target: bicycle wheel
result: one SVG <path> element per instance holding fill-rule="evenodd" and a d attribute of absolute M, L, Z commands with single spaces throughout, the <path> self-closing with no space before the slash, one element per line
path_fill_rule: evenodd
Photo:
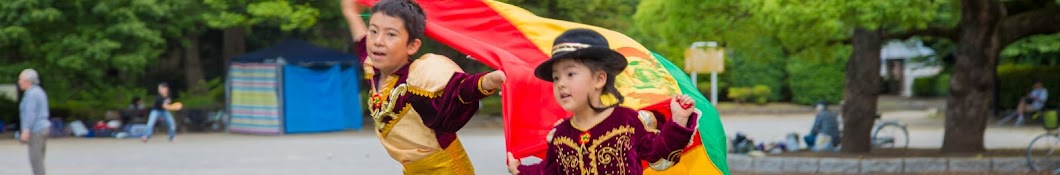
<path fill-rule="evenodd" d="M 899 148 L 903 149 L 908 148 L 909 142 L 909 138 L 907 129 L 903 126 L 896 123 L 884 123 L 876 128 L 872 136 L 872 143 L 874 147 L 879 148 Z"/>
<path fill-rule="evenodd" d="M 1028 161 L 1028 165 L 1034 172 L 1053 172 L 1060 168 L 1060 134 L 1041 134 L 1031 141 L 1027 148 L 1026 155 Z"/>

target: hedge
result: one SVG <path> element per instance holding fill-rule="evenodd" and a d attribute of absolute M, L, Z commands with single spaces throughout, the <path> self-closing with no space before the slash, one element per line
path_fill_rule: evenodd
<path fill-rule="evenodd" d="M 1045 88 L 1049 91 L 1046 108 L 1055 108 L 1060 97 L 1060 67 L 1052 66 L 1009 65 L 1000 65 L 997 70 L 998 78 L 1000 79 L 999 86 L 999 103 L 1003 109 L 1014 109 L 1021 98 L 1026 96 L 1033 88 L 1033 82 L 1036 80 L 1041 80 Z"/>

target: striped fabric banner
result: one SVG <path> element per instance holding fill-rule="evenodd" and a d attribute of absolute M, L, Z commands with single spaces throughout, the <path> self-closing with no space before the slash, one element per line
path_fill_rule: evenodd
<path fill-rule="evenodd" d="M 277 65 L 273 63 L 232 63 L 229 70 L 230 104 L 229 103 L 231 118 L 229 129 L 230 132 L 241 133 L 271 135 L 276 135 L 281 134 L 281 118 L 278 94 L 277 69 Z"/>

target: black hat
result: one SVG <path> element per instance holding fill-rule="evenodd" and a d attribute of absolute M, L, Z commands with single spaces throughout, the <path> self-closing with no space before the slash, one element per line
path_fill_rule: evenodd
<path fill-rule="evenodd" d="M 586 29 L 571 29 L 566 31 L 555 39 L 552 51 L 552 57 L 535 68 L 534 75 L 538 78 L 550 82 L 554 81 L 552 75 L 553 64 L 557 61 L 564 59 L 580 59 L 593 60 L 602 64 L 606 73 L 612 75 L 616 75 L 625 69 L 628 64 L 624 56 L 617 52 L 610 49 L 608 42 L 602 35 L 592 30 Z"/>

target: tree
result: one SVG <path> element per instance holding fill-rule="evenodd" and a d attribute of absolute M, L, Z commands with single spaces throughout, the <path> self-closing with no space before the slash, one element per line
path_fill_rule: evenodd
<path fill-rule="evenodd" d="M 1002 49 L 1020 39 L 1035 35 L 1060 32 L 1060 12 L 1059 1 L 1037 0 L 1003 1 L 995 0 L 961 0 L 960 5 L 961 13 L 959 27 L 948 32 L 956 34 L 957 47 L 954 73 L 951 79 L 950 94 L 948 98 L 946 122 L 942 151 L 954 153 L 980 152 L 985 150 L 984 139 L 987 118 L 994 103 L 994 91 L 997 81 L 996 69 L 999 55 Z"/>
<path fill-rule="evenodd" d="M 0 3 L 0 25 L 0 54 L 5 65 L 0 67 L 0 71 L 7 75 L 15 75 L 24 68 L 33 68 L 41 72 L 42 85 L 49 93 L 49 99 L 51 107 L 83 114 L 102 114 L 101 110 L 124 107 L 122 103 L 114 103 L 114 99 L 122 99 L 145 92 L 132 87 L 144 73 L 146 65 L 165 51 L 165 41 L 162 29 L 156 24 L 156 20 L 172 14 L 172 8 L 149 0 L 134 1 L 121 0 L 67 1 L 33 0 L 13 0 Z M 5 76 L 0 78 L 13 83 L 14 76 Z M 56 116 L 71 117 L 57 112 Z"/>
<path fill-rule="evenodd" d="M 642 2 L 635 17 L 637 25 L 650 35 L 656 35 L 664 39 L 661 47 L 669 47 L 664 52 L 676 52 L 682 46 L 697 40 L 720 40 L 729 45 L 733 52 L 756 52 L 756 45 L 769 44 L 755 38 L 766 38 L 776 41 L 787 56 L 817 50 L 812 48 L 852 44 L 853 50 L 846 64 L 845 103 L 842 113 L 845 118 L 843 152 L 867 152 L 869 148 L 869 133 L 874 122 L 879 79 L 880 58 L 879 53 L 885 40 L 908 37 L 901 33 L 920 30 L 937 18 L 939 9 L 945 1 L 844 1 L 840 0 L 800 1 L 766 0 L 736 1 L 673 1 L 647 0 Z"/>

